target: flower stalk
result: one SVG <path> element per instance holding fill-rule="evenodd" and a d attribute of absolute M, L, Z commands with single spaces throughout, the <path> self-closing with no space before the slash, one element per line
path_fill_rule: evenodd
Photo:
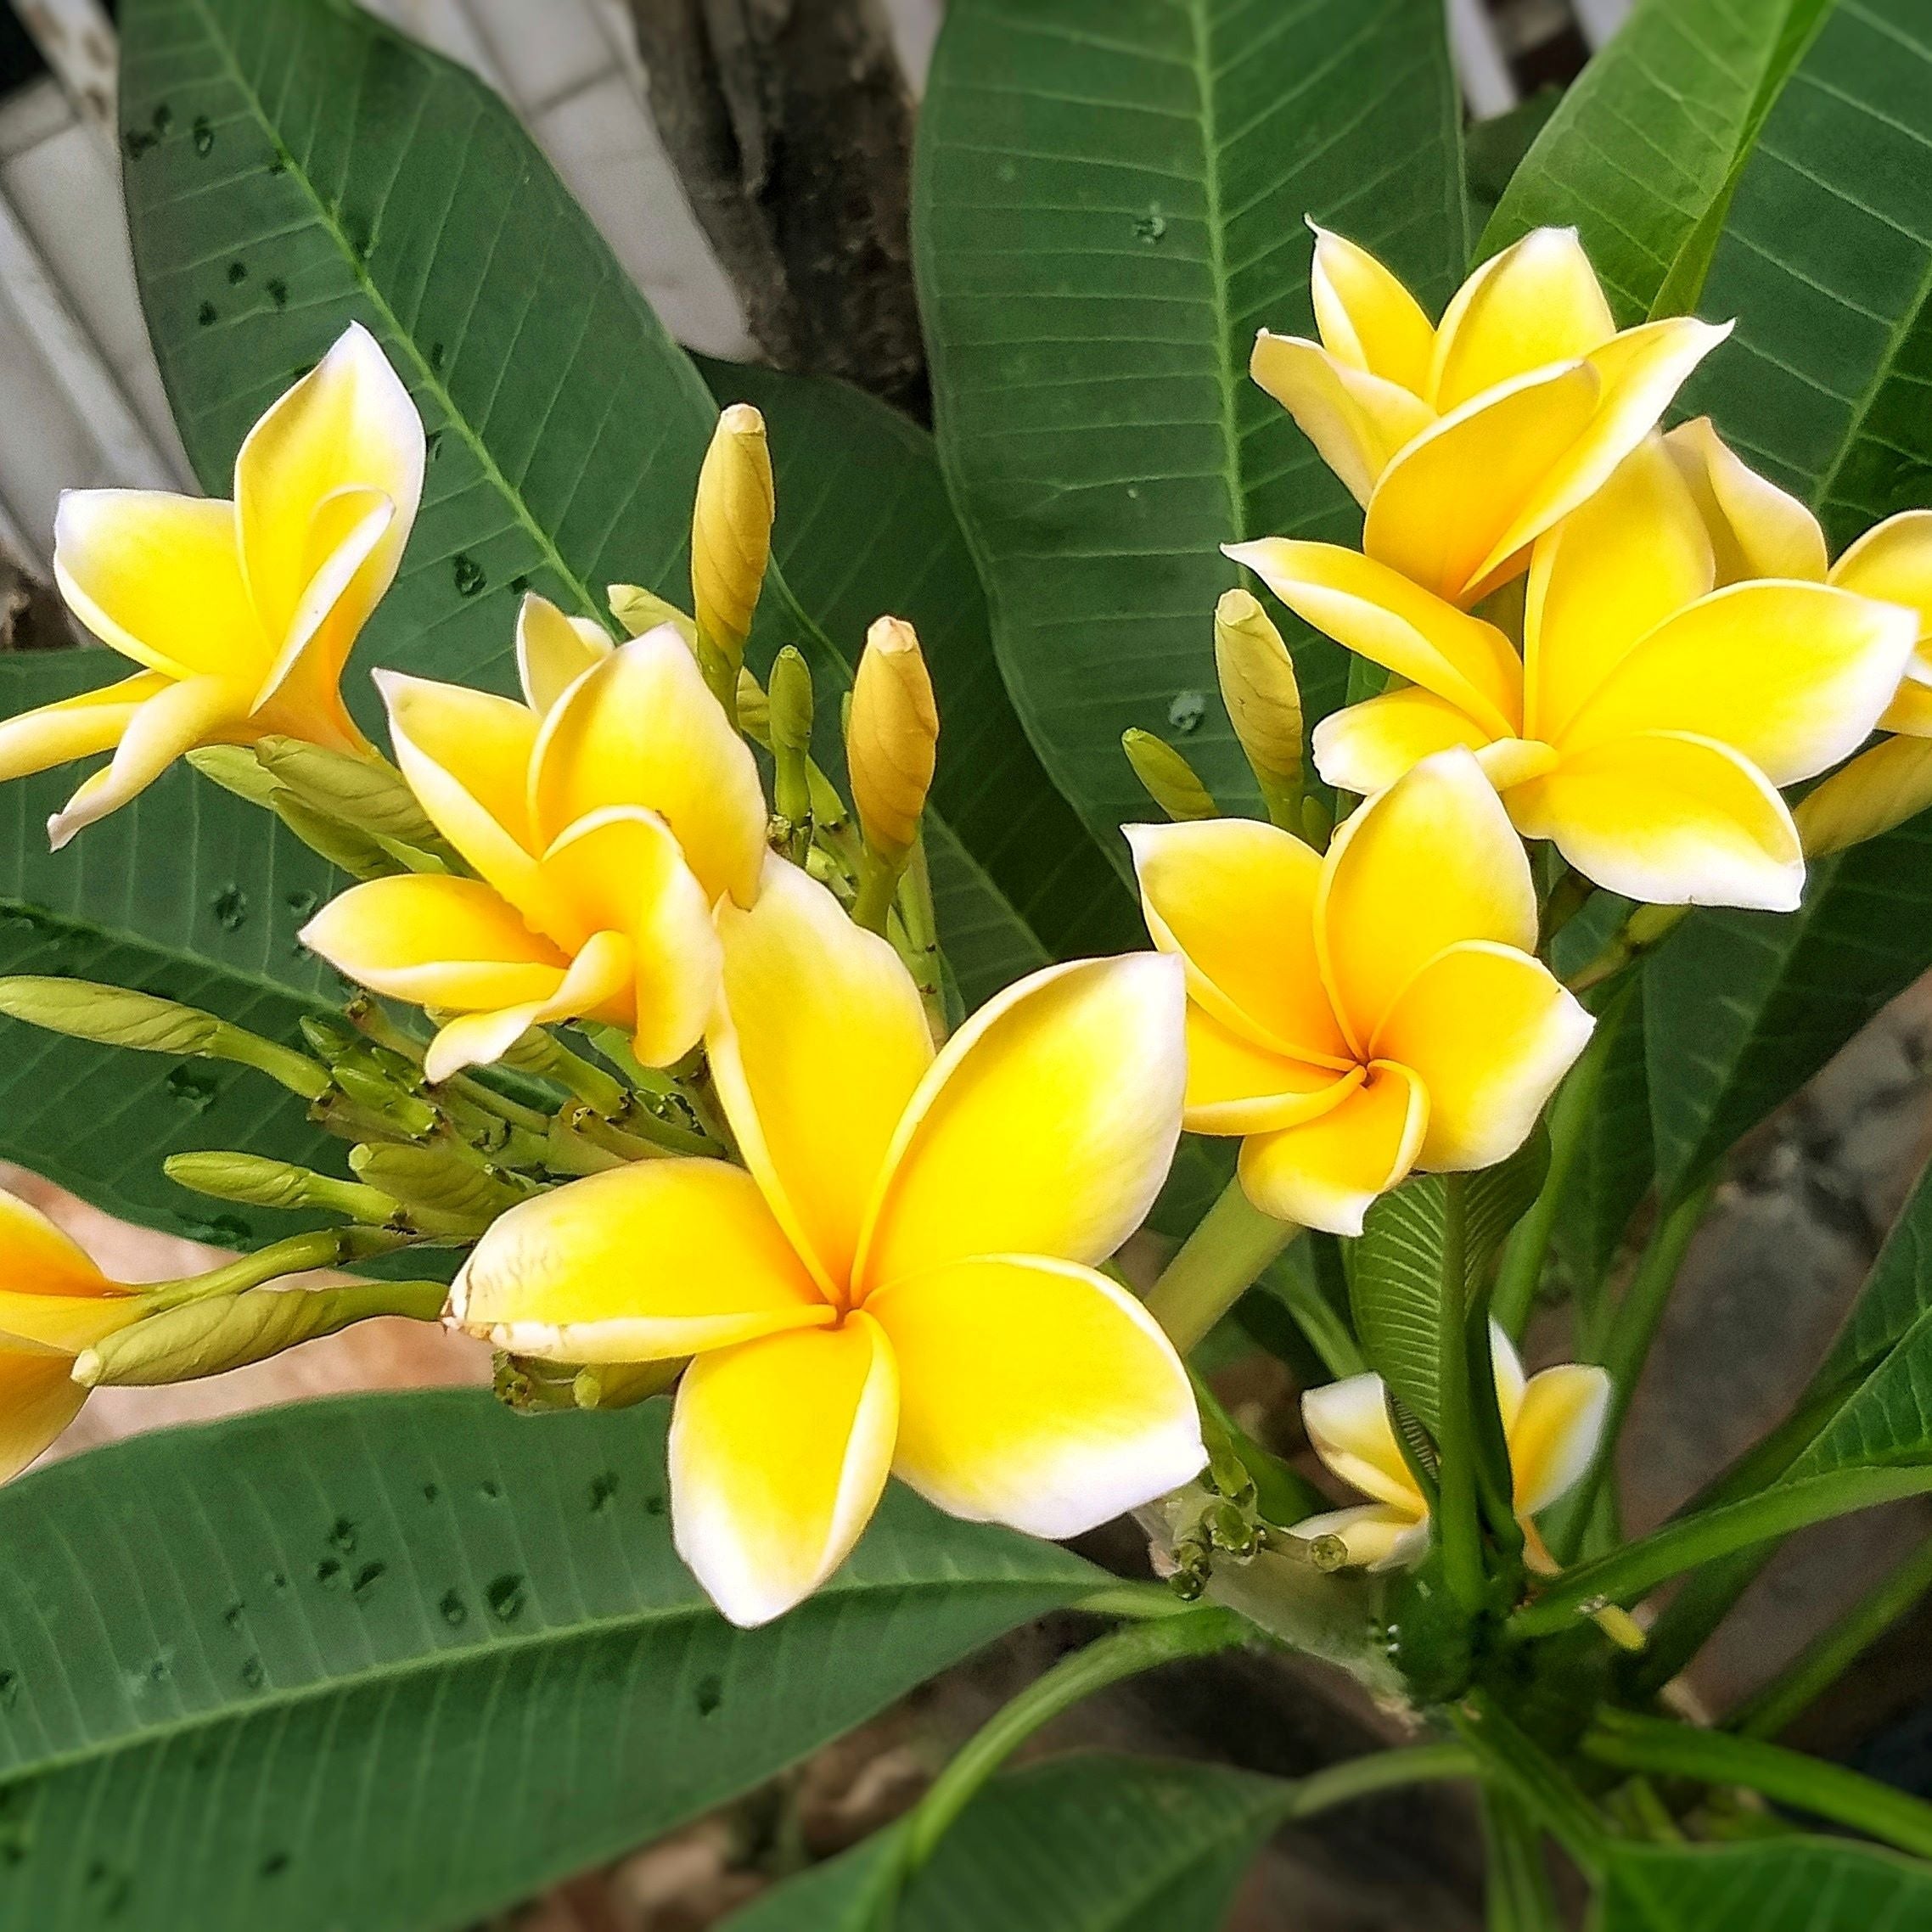
<path fill-rule="evenodd" d="M 1266 1215 L 1250 1205 L 1238 1181 L 1231 1182 L 1170 1261 L 1146 1297 L 1148 1309 L 1183 1355 L 1196 1346 L 1301 1230 L 1296 1224 Z"/>

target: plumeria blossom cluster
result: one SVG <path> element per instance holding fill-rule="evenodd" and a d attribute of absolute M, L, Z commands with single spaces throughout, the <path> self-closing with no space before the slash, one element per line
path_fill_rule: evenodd
<path fill-rule="evenodd" d="M 0 1010 L 138 1050 L 241 1061 L 296 1093 L 347 1148 L 351 1180 L 237 1153 L 177 1155 L 168 1171 L 205 1193 L 323 1213 L 338 1224 L 179 1283 L 116 1284 L 32 1210 L 0 1197 L 0 1474 L 31 1462 L 96 1385 L 210 1373 L 376 1312 L 436 1317 L 497 1349 L 499 1393 L 525 1407 L 611 1407 L 674 1388 L 670 1454 L 676 1545 L 724 1615 L 747 1626 L 783 1615 L 844 1562 L 894 1474 L 946 1512 L 1057 1539 L 1182 1492 L 1206 1501 L 1222 1549 L 1250 1496 L 1182 1356 L 1299 1228 L 1353 1238 L 1411 1175 L 1462 1177 L 1514 1158 L 1591 1036 L 1592 1014 L 1551 963 L 1554 934 L 1598 888 L 1654 907 L 1796 906 L 1806 863 L 1932 803 L 1932 514 L 1908 512 L 1830 560 L 1815 520 L 1699 422 L 1661 427 L 1678 387 L 1727 332 L 1687 317 L 1619 331 L 1574 233 L 1540 230 L 1480 267 L 1434 323 L 1387 270 L 1339 236 L 1316 231 L 1312 340 L 1262 333 L 1252 367 L 1364 507 L 1359 548 L 1271 536 L 1228 550 L 1288 609 L 1353 653 L 1370 692 L 1314 727 L 1311 786 L 1294 660 L 1258 598 L 1231 590 L 1213 615 L 1219 681 L 1266 816 L 1226 816 L 1177 750 L 1134 732 L 1126 749 L 1168 820 L 1125 828 L 1151 946 L 1035 972 L 963 1019 L 947 997 L 920 833 L 940 724 L 917 634 L 888 615 L 868 633 L 844 726 L 850 800 L 812 759 L 813 677 L 796 650 L 747 666 L 778 504 L 761 418 L 726 409 L 697 479 L 689 605 L 616 585 L 604 617 L 526 596 L 515 621 L 519 695 L 379 671 L 390 755 L 366 739 L 340 688 L 351 646 L 398 570 L 422 489 L 424 434 L 405 387 L 359 327 L 266 413 L 238 457 L 233 501 L 76 491 L 59 514 L 56 576 L 79 621 L 140 668 L 121 683 L 0 724 L 0 776 L 112 752 L 50 826 L 57 846 L 188 758 L 357 877 L 307 923 L 302 941 L 357 989 L 341 1021 L 306 1021 L 300 1049 L 161 998 L 64 980 L 0 981 Z M 1276 1525 L 1316 1568 L 1402 1566 L 1446 1532 L 1410 1412 L 1373 1373 L 1309 1391 L 1306 1429 L 1320 1462 L 1369 1502 Z M 1591 1469 L 1614 1394 L 1602 1368 L 1569 1364 L 1527 1378 L 1476 1289 L 1443 1330 L 1468 1320 L 1502 1492 L 1491 1525 L 1532 1573 L 1552 1567 L 1534 1519 Z M 1237 1182 L 1143 1299 L 1123 1255 L 1165 1182 L 1182 1130 L 1239 1141 Z M 435 1279 L 286 1287 L 301 1270 L 438 1247 L 462 1252 Z"/>

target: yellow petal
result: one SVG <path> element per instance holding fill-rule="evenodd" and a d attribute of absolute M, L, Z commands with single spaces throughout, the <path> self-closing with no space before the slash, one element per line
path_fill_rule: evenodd
<path fill-rule="evenodd" d="M 561 941 L 572 929 L 567 907 L 560 907 L 542 879 L 527 806 L 528 776 L 541 721 L 528 707 L 484 692 L 379 670 L 373 675 L 386 704 L 397 763 L 427 815 L 467 862 L 531 922 Z"/>
<path fill-rule="evenodd" d="M 675 1359 L 795 1328 L 827 1325 L 835 1319 L 748 1174 L 720 1160 L 671 1159 L 634 1163 L 567 1183 L 513 1207 L 494 1222 L 463 1266 L 451 1290 L 448 1321 L 512 1352 L 568 1362 L 637 1362 Z"/>
<path fill-rule="evenodd" d="M 1366 1050 L 1396 997 L 1420 969 L 1447 946 L 1465 940 L 1488 940 L 1528 952 L 1536 949 L 1538 929 L 1536 897 L 1526 856 L 1502 805 L 1471 755 L 1459 749 L 1429 757 L 1360 809 L 1339 828 L 1325 861 L 1316 915 L 1317 940 L 1330 991 L 1358 1048 Z"/>
<path fill-rule="evenodd" d="M 1537 541 L 1533 549 L 1525 598 L 1525 732 L 1546 742 L 1559 739 L 1577 712 L 1633 649 L 1655 626 L 1710 590 L 1715 578 L 1711 547 L 1690 491 L 1658 438 L 1649 438 L 1620 464 L 1598 493 Z"/>
<path fill-rule="evenodd" d="M 713 900 L 727 891 L 743 906 L 755 896 L 765 848 L 767 814 L 754 757 L 705 684 L 694 655 L 668 626 L 621 646 L 571 689 L 545 719 L 529 782 L 531 818 L 546 838 L 592 812 L 614 806 L 639 806 L 661 813 L 680 840 L 694 872 Z"/>
<path fill-rule="evenodd" d="M 1302 1399 L 1302 1416 L 1307 1439 L 1326 1469 L 1361 1493 L 1408 1513 L 1412 1520 L 1424 1514 L 1424 1500 L 1402 1457 L 1388 1412 L 1385 1384 L 1379 1374 L 1363 1373 L 1305 1391 Z"/>
<path fill-rule="evenodd" d="M 354 981 L 378 993 L 428 1007 L 483 1011 L 550 997 L 560 984 L 570 956 L 527 926 L 518 913 L 483 881 L 435 874 L 406 874 L 357 884 L 323 907 L 299 934 L 300 942 Z"/>
<path fill-rule="evenodd" d="M 1364 795 L 1380 791 L 1426 757 L 1458 745 L 1478 752 L 1491 741 L 1463 710 L 1420 687 L 1411 686 L 1350 706 L 1331 714 L 1316 727 L 1311 739 L 1315 763 L 1323 781 L 1339 789 Z"/>
<path fill-rule="evenodd" d="M 1470 602 L 1488 571 L 1530 539 L 1512 535 L 1522 522 L 1524 509 L 1588 432 L 1597 416 L 1601 385 L 1595 371 L 1585 362 L 1522 378 L 1438 422 L 1403 450 L 1381 476 L 1368 507 L 1362 543 L 1367 553 L 1450 603 Z"/>
<path fill-rule="evenodd" d="M 249 599 L 239 559 L 233 504 L 144 490 L 71 490 L 62 492 L 55 520 L 54 575 L 63 596 L 81 622 L 103 641 L 144 667 L 178 678 L 219 675 L 254 688 L 273 656 L 273 641 L 262 632 Z"/>
<path fill-rule="evenodd" d="M 724 948 L 723 993 L 708 1042 L 720 1097 L 751 1171 L 827 1293 L 843 1304 L 849 1289 L 862 1225 L 904 1111 L 933 1059 L 933 1046 L 914 984 L 890 945 L 854 924 L 825 888 L 775 856 L 767 861 L 762 890 L 750 912 L 725 903 L 717 914 Z"/>
<path fill-rule="evenodd" d="M 445 1024 L 431 1041 L 424 1056 L 424 1074 L 432 1083 L 440 1082 L 471 1065 L 489 1064 L 501 1058 L 531 1028 L 566 1019 L 587 1017 L 620 1024 L 631 1016 L 637 971 L 636 948 L 629 935 L 612 930 L 593 934 L 576 952 L 559 985 L 548 994 L 495 1011 L 469 1014 Z"/>
<path fill-rule="evenodd" d="M 1436 335 L 1429 394 L 1437 411 L 1445 415 L 1477 396 L 1535 370 L 1582 358 L 1612 339 L 1615 323 L 1574 228 L 1536 229 L 1478 268 L 1450 301 Z"/>
<path fill-rule="evenodd" d="M 1909 677 L 1901 684 L 1879 722 L 1879 729 L 1919 738 L 1932 737 L 1932 688 Z"/>
<path fill-rule="evenodd" d="M 278 650 L 301 637 L 317 653 L 316 677 L 333 688 L 356 637 L 395 576 L 420 501 L 425 458 L 424 432 L 407 392 L 367 329 L 351 323 L 315 368 L 286 391 L 252 428 L 235 460 L 235 500 L 244 571 L 265 633 Z M 365 536 L 351 561 L 340 555 L 352 525 Z M 357 501 L 352 517 L 342 507 L 345 496 Z"/>
<path fill-rule="evenodd" d="M 1755 576 L 1822 581 L 1827 574 L 1827 550 L 1822 531 L 1806 506 L 1744 463 L 1721 441 L 1708 417 L 1701 417 L 1673 428 L 1663 441 L 1691 490 L 1715 552 L 1716 583 L 1722 585 Z"/>
<path fill-rule="evenodd" d="M 699 1043 L 716 999 L 722 952 L 705 892 L 686 862 L 682 850 L 661 817 L 639 808 L 615 808 L 591 814 L 568 828 L 542 855 L 544 879 L 583 921 L 586 932 L 621 931 L 632 941 L 636 974 L 633 1053 L 647 1066 L 670 1066 Z"/>
<path fill-rule="evenodd" d="M 1293 1526 L 1292 1534 L 1308 1541 L 1333 1536 L 1344 1543 L 1348 1565 L 1379 1571 L 1403 1566 L 1419 1559 L 1428 1550 L 1429 1519 L 1390 1505 L 1371 1504 L 1324 1513 L 1305 1519 Z"/>
<path fill-rule="evenodd" d="M 576 678 L 613 653 L 614 643 L 601 626 L 588 619 L 569 616 L 548 599 L 533 592 L 525 593 L 519 609 L 516 649 L 520 683 L 528 706 L 540 715 L 547 714 Z"/>
<path fill-rule="evenodd" d="M 1306 1065 L 1231 1030 L 1199 1005 L 1189 1001 L 1186 1015 L 1188 1072 L 1183 1125 L 1190 1132 L 1214 1135 L 1243 1135 L 1271 1131 L 1311 1118 L 1339 1103 L 1364 1077 L 1362 1068 L 1336 1069 Z"/>
<path fill-rule="evenodd" d="M 1427 390 L 1435 331 L 1425 313 L 1401 283 L 1368 251 L 1310 221 L 1315 240 L 1310 288 L 1317 325 L 1325 347 L 1341 362 L 1400 385 L 1420 398 Z"/>
<path fill-rule="evenodd" d="M 1575 715 L 1559 741 L 1564 754 L 1604 746 L 1640 732 L 1674 732 L 1706 737 L 1733 747 L 1780 787 L 1814 775 L 1849 755 L 1867 738 L 1897 688 L 1918 634 L 1916 614 L 1822 585 L 1757 581 L 1730 587 L 1694 604 L 1662 624 L 1633 649 Z"/>
<path fill-rule="evenodd" d="M 1432 418 L 1426 404 L 1404 387 L 1361 369 L 1305 339 L 1274 335 L 1265 330 L 1258 333 L 1249 369 L 1255 382 L 1284 407 L 1326 462 L 1360 503 L 1368 502 L 1377 480 L 1396 452 L 1427 428 Z"/>
<path fill-rule="evenodd" d="M 37 1293 L 0 1289 L 0 1349 L 18 1349 L 25 1352 L 58 1355 L 70 1363 L 77 1354 L 139 1317 L 145 1311 L 137 1295 L 115 1284 L 103 1283 L 92 1293 Z"/>
<path fill-rule="evenodd" d="M 678 1552 L 725 1617 L 744 1628 L 764 1624 L 793 1607 L 828 1578 L 847 1556 L 873 1512 L 890 1467 L 898 1410 L 897 1374 L 890 1345 L 876 1322 L 855 1313 L 840 1328 L 792 1331 L 699 1356 L 685 1373 L 677 1396 L 669 1444 L 674 1539 Z"/>
<path fill-rule="evenodd" d="M 0 1350 L 0 1482 L 10 1480 L 50 1446 L 78 1413 L 87 1392 L 70 1380 L 70 1362 L 65 1356 L 34 1354 Z"/>
<path fill-rule="evenodd" d="M 1523 1390 L 1520 1408 L 1508 1430 L 1516 1509 L 1524 1516 L 1533 1516 L 1566 1493 L 1586 1474 L 1600 1441 L 1611 1391 L 1610 1378 L 1601 1368 L 1570 1364 L 1548 1368 L 1530 1378 Z"/>
<path fill-rule="evenodd" d="M 1243 1144 L 1238 1169 L 1244 1190 L 1252 1205 L 1281 1220 L 1337 1234 L 1360 1235 L 1366 1210 L 1379 1195 L 1402 1180 L 1413 1166 L 1425 1135 L 1429 1111 L 1428 1093 L 1414 1074 L 1394 1063 L 1377 1062 L 1369 1066 L 1367 1081 L 1335 1107 L 1306 1124 L 1248 1138 Z"/>
<path fill-rule="evenodd" d="M 1508 809 L 1525 837 L 1551 839 L 1578 872 L 1608 890 L 1652 903 L 1736 906 L 1778 911 L 1795 910 L 1803 883 L 1803 862 L 1796 828 L 1781 797 L 1757 767 L 1725 744 L 1682 733 L 1643 733 L 1566 757 L 1555 772 L 1510 791 Z"/>
<path fill-rule="evenodd" d="M 162 673 L 144 671 L 93 690 L 0 721 L 0 780 L 27 776 L 70 761 L 113 749 L 139 706 L 174 682 Z"/>
<path fill-rule="evenodd" d="M 1521 665 L 1507 637 L 1494 626 L 1467 615 L 1386 564 L 1339 546 L 1277 538 L 1224 547 L 1229 557 L 1253 570 L 1296 613 L 1349 649 L 1453 704 L 1490 736 L 1516 736 L 1521 720 Z"/>
<path fill-rule="evenodd" d="M 1450 946 L 1421 969 L 1395 1001 L 1372 1043 L 1375 1057 L 1400 1062 L 1421 1077 L 1429 1097 L 1428 1127 L 1418 1162 L 1435 1171 L 1486 1168 L 1507 1158 L 1526 1139 L 1548 1097 L 1587 1043 L 1593 1024 L 1589 1014 L 1538 959 L 1509 947 L 1474 940 Z"/>
<path fill-rule="evenodd" d="M 123 727 L 110 765 L 85 779 L 62 811 L 50 817 L 48 828 L 51 847 L 58 851 L 83 828 L 102 818 L 144 790 L 186 751 L 196 746 L 232 738 L 244 723 L 250 695 L 245 688 L 214 677 L 197 677 L 166 686 L 138 707 Z"/>
<path fill-rule="evenodd" d="M 1932 655 L 1928 654 L 1927 640 L 1932 638 L 1932 510 L 1915 509 L 1899 513 L 1862 535 L 1845 552 L 1830 572 L 1830 581 L 1848 592 L 1910 607 L 1918 614 L 1920 643 L 1909 673 L 1921 682 L 1932 683 Z"/>
<path fill-rule="evenodd" d="M 1178 1138 L 1185 1082 L 1184 976 L 1177 961 L 1153 952 L 1054 966 L 1029 976 L 988 1002 L 953 1037 L 923 1079 L 888 1154 L 889 1171 L 856 1264 L 861 1289 L 871 1289 L 953 1261 L 991 1254 L 1021 1255 L 1092 1264 L 1105 1258 L 1141 1223 L 1165 1177 Z"/>
<path fill-rule="evenodd" d="M 1146 921 L 1156 947 L 1183 959 L 1191 997 L 1223 1025 L 1255 1044 L 1301 1060 L 1347 1065 L 1351 1057 L 1323 984 L 1314 943 L 1313 908 L 1321 872 L 1321 857 L 1302 841 L 1272 825 L 1249 819 L 1210 819 L 1123 828 L 1133 855 Z"/>
<path fill-rule="evenodd" d="M 1205 1463 L 1195 1400 L 1183 1365 L 1158 1325 L 1133 1296 L 1087 1268 L 1036 1258 L 1008 1256 L 964 1261 L 891 1283 L 866 1305 L 889 1338 L 900 1373 L 900 1420 L 894 1472 L 936 1506 L 965 1520 L 1000 1522 L 1036 1536 L 1059 1539 L 1080 1534 L 1186 1483 Z"/>
<path fill-rule="evenodd" d="M 93 1296 L 112 1285 L 86 1251 L 44 1214 L 13 1193 L 0 1190 L 0 1281 L 8 1289 L 40 1295 Z"/>
<path fill-rule="evenodd" d="M 1519 1354 L 1505 1330 L 1493 1318 L 1489 1323 L 1491 1362 L 1500 1418 L 1507 1436 L 1520 1411 L 1526 1382 Z"/>
<path fill-rule="evenodd" d="M 1806 853 L 1817 858 L 1890 830 L 1932 806 L 1932 736 L 1891 739 L 1862 754 L 1811 791 L 1795 808 L 1794 817 Z"/>

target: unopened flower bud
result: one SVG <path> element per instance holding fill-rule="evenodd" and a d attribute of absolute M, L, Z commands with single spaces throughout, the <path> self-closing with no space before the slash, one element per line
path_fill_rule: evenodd
<path fill-rule="evenodd" d="M 1172 820 L 1183 822 L 1217 817 L 1217 806 L 1201 780 L 1182 753 L 1151 733 L 1131 728 L 1122 736 L 1122 747 L 1133 772 L 1156 805 Z"/>
<path fill-rule="evenodd" d="M 1290 825 L 1303 783 L 1302 715 L 1298 684 L 1291 657 L 1279 633 L 1257 600 L 1244 589 L 1226 592 L 1216 606 L 1214 627 L 1216 661 L 1223 699 L 1234 732 L 1251 766 L 1275 823 Z"/>
<path fill-rule="evenodd" d="M 788 645 L 778 652 L 771 673 L 768 697 L 771 738 L 774 748 L 801 753 L 809 750 L 813 723 L 814 701 L 811 670 L 803 656 L 795 647 Z"/>
<path fill-rule="evenodd" d="M 736 700 L 738 723 L 743 734 L 765 749 L 770 750 L 769 704 L 767 694 L 748 666 L 740 666 L 737 676 Z"/>
<path fill-rule="evenodd" d="M 676 605 L 644 587 L 626 583 L 607 586 L 607 598 L 613 617 L 630 637 L 639 637 L 664 624 L 670 623 L 694 650 L 696 643 L 696 626 L 692 618 Z"/>
<path fill-rule="evenodd" d="M 362 1144 L 351 1149 L 348 1161 L 360 1180 L 396 1199 L 413 1226 L 428 1234 L 480 1234 L 500 1215 L 525 1198 L 521 1191 L 477 1165 L 438 1146 L 385 1144 Z"/>
<path fill-rule="evenodd" d="M 327 1176 L 294 1164 L 240 1152 L 198 1151 L 173 1154 L 163 1161 L 164 1172 L 177 1183 L 211 1197 L 284 1210 L 312 1210 L 340 1215 L 376 1226 L 391 1220 L 399 1210 L 396 1200 L 376 1188 Z"/>
<path fill-rule="evenodd" d="M 687 1357 L 638 1363 L 596 1363 L 580 1368 L 573 1379 L 573 1397 L 577 1408 L 597 1410 L 613 1410 L 633 1406 L 671 1387 L 686 1366 Z"/>
<path fill-rule="evenodd" d="M 775 503 L 774 486 L 763 417 L 750 404 L 731 404 L 722 413 L 700 471 L 694 511 L 692 543 L 692 580 L 694 614 L 700 638 L 709 641 L 734 671 L 740 661 L 768 562 Z"/>
<path fill-rule="evenodd" d="M 356 756 L 288 736 L 270 735 L 256 742 L 256 758 L 279 784 L 317 812 L 375 836 L 394 840 L 433 852 L 442 849 L 442 840 L 400 772 L 385 760 L 373 755 Z"/>
<path fill-rule="evenodd" d="M 854 803 L 868 845 L 889 863 L 901 860 L 913 843 L 935 772 L 939 721 L 930 680 L 913 626 L 895 617 L 881 617 L 871 626 L 854 683 L 847 725 L 847 762 Z"/>

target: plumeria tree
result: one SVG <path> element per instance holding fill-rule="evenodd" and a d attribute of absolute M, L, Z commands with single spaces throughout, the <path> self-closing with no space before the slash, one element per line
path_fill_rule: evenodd
<path fill-rule="evenodd" d="M 1704 1710 L 1682 1675 L 1782 1536 L 1932 1484 L 1930 1190 L 1918 1193 L 1792 1417 L 1660 1528 L 1624 1534 L 1617 1453 L 1633 1390 L 1728 1150 L 1932 958 L 1932 453 L 1921 364 L 1932 258 L 1932 39 L 1913 0 L 1647 0 L 1537 134 L 1481 229 L 1470 223 L 1454 94 L 1433 0 L 953 3 L 923 114 L 915 230 L 938 437 L 840 385 L 694 361 L 673 345 L 504 109 L 469 77 L 334 0 L 124 0 L 121 117 L 134 248 L 157 354 L 206 496 L 70 491 L 53 531 L 59 589 L 98 649 L 0 660 L 8 790 L 0 1149 L 120 1214 L 239 1250 L 202 1275 L 124 1284 L 25 1204 L 1 1197 L 0 1925 L 453 1929 L 746 1790 L 998 1635 L 1057 1609 L 1091 1634 L 963 1746 L 907 1817 L 744 1909 L 739 1928 L 1211 1928 L 1275 1825 L 1425 1780 L 1473 1794 L 1495 1928 L 1644 1929 L 1918 1923 L 1932 1911 L 1932 1807 L 1775 1741 L 1924 1587 L 1920 1556 L 1740 1710 Z M 1313 1660 L 1379 1699 L 1399 1743 L 1291 1783 L 1214 1765 L 1079 1756 L 1001 1771 L 1048 1719 L 1122 1677 L 1235 1648 Z M 378 1315 L 438 1323 L 495 1349 L 496 1390 L 334 1401 L 143 1439 L 24 1474 L 96 1389 L 212 1375 Z M 1256 1440 L 1216 1398 L 1210 1365 L 1272 1349 L 1296 1370 L 1306 1445 Z M 1125 1514 L 1148 1560 L 1120 1575 L 1063 1546 Z"/>

